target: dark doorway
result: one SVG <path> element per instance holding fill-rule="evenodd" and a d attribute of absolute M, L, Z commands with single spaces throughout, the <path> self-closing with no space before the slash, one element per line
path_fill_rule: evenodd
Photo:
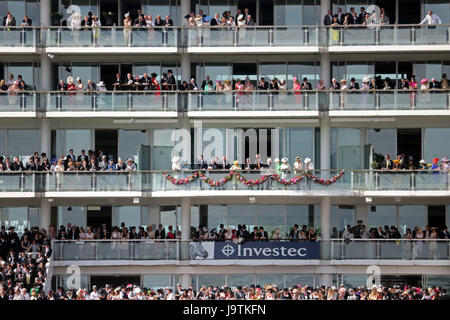
<path fill-rule="evenodd" d="M 244 9 L 247 8 L 248 8 L 249 13 L 253 19 L 254 22 L 257 23 L 257 1 L 253 0 L 238 0 L 238 9 L 241 9 L 242 14 L 244 14 Z M 271 5 L 273 8 L 273 3 Z"/>
<path fill-rule="evenodd" d="M 405 154 L 406 162 L 408 159 L 411 155 L 414 159 L 414 164 L 417 166 L 421 156 L 421 129 L 397 129 L 397 150 L 398 154 Z"/>
<path fill-rule="evenodd" d="M 274 9 L 273 0 L 260 0 L 259 2 L 260 6 L 259 11 L 259 21 L 258 25 L 274 25 Z"/>
<path fill-rule="evenodd" d="M 421 1 L 419 0 L 399 0 L 399 24 L 416 24 L 420 23 L 421 19 Z M 391 2 L 395 3 L 395 1 Z"/>
<path fill-rule="evenodd" d="M 233 79 L 234 81 L 239 78 L 242 82 L 244 82 L 246 77 L 248 76 L 255 87 L 257 84 L 257 64 L 255 63 L 234 63 L 233 66 Z"/>
<path fill-rule="evenodd" d="M 118 130 L 95 130 L 95 150 L 98 151 L 101 149 L 108 159 L 112 158 L 116 163 L 116 159 L 118 152 L 117 148 L 118 146 Z"/>
<path fill-rule="evenodd" d="M 121 64 L 120 67 L 120 72 L 122 81 L 126 81 L 127 77 L 128 72 L 129 73 L 133 75 L 132 66 L 131 64 Z M 115 77 L 114 78 L 115 80 Z"/>
<path fill-rule="evenodd" d="M 100 68 L 100 80 L 104 82 L 107 89 L 108 90 L 113 90 L 113 88 L 112 84 L 114 83 L 115 79 L 117 73 L 119 73 L 119 66 L 117 65 L 101 65 Z"/>
<path fill-rule="evenodd" d="M 398 62 L 398 79 L 397 88 L 401 87 L 400 86 L 401 80 L 402 78 L 406 79 L 410 79 L 412 74 L 413 74 L 413 66 L 412 62 Z"/>
<path fill-rule="evenodd" d="M 100 11 L 99 16 L 101 21 L 101 25 L 104 26 L 108 26 L 119 25 L 118 20 L 118 5 L 116 0 L 102 0 L 100 3 Z M 114 14 L 112 15 L 103 15 L 103 13 L 108 13 L 110 12 Z"/>
<path fill-rule="evenodd" d="M 376 61 L 375 64 L 375 73 L 377 76 L 380 75 L 383 81 L 387 78 L 391 79 L 391 84 L 396 85 L 396 80 L 395 82 L 396 76 L 396 62 L 380 61 Z"/>
<path fill-rule="evenodd" d="M 391 287 L 395 285 L 397 285 L 403 287 L 404 285 L 415 286 L 422 286 L 422 276 L 420 275 L 381 275 L 380 277 L 380 281 L 383 286 Z"/>
<path fill-rule="evenodd" d="M 385 13 L 386 15 L 389 19 L 389 23 L 391 24 L 395 24 L 395 19 L 396 15 L 395 8 L 395 0 L 376 0 L 375 3 L 378 7 L 383 8 L 385 9 Z"/>
<path fill-rule="evenodd" d="M 444 205 L 434 206 L 429 205 L 431 206 L 428 206 L 428 225 L 431 227 L 436 227 L 440 228 L 445 225 L 446 209 Z"/>
<path fill-rule="evenodd" d="M 138 15 L 137 10 L 139 9 L 140 11 L 141 7 L 141 1 L 139 0 L 125 0 L 127 1 L 122 1 L 122 10 L 123 16 L 120 18 L 124 19 L 124 14 L 128 12 L 130 13 L 130 16 L 133 22 L 133 26 L 134 25 L 134 21 L 137 17 Z M 155 16 L 154 19 L 156 18 Z"/>
<path fill-rule="evenodd" d="M 97 285 L 98 288 L 104 288 L 106 284 L 109 284 L 111 288 L 115 288 L 119 286 L 126 286 L 129 284 L 136 285 L 140 286 L 140 275 L 112 276 L 97 276 L 91 275 L 91 285 Z"/>
<path fill-rule="evenodd" d="M 94 228 L 101 228 L 103 224 L 106 224 L 108 230 L 111 230 L 112 222 L 112 207 L 110 206 L 88 206 L 87 209 L 87 225 Z"/>

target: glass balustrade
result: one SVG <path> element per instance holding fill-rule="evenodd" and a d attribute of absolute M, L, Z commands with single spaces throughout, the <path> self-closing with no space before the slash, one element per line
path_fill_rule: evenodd
<path fill-rule="evenodd" d="M 99 261 L 118 260 L 151 260 L 190 260 L 190 241 L 168 240 L 147 240 L 75 240 L 53 241 L 53 247 L 54 261 L 93 260 Z M 419 260 L 450 260 L 450 241 L 438 239 L 434 240 L 378 239 L 352 239 L 348 240 L 338 239 L 319 240 L 320 251 L 324 252 L 331 248 L 331 254 L 326 257 L 322 254 L 320 259 L 327 260 L 400 260 L 410 261 Z"/>
<path fill-rule="evenodd" d="M 16 92 L 18 93 L 12 92 L 10 93 L 0 92 L 0 111 L 7 112 L 34 112 L 36 111 L 39 94 L 32 92 Z"/>
<path fill-rule="evenodd" d="M 10 173 L 0 172 L 0 192 L 33 192 L 37 191 L 35 187 L 42 182 L 40 179 L 34 179 L 37 177 L 33 174 L 29 173 Z"/>
<path fill-rule="evenodd" d="M 0 46 L 17 47 L 36 47 L 36 33 L 39 29 L 34 28 L 6 27 L 0 27 Z"/>

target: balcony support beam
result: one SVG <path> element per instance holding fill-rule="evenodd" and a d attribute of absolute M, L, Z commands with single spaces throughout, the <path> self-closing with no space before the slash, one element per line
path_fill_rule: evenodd
<path fill-rule="evenodd" d="M 41 129 L 40 127 L 41 133 L 40 131 L 41 139 L 41 152 L 46 153 L 47 157 L 50 161 L 52 156 L 51 153 L 51 130 L 50 119 L 46 118 L 42 118 L 41 120 L 40 118 L 40 123 Z"/>
<path fill-rule="evenodd" d="M 188 83 L 189 84 L 191 77 L 191 62 L 190 55 L 187 53 L 183 53 L 181 56 L 181 66 L 182 80 L 186 80 Z"/>
<path fill-rule="evenodd" d="M 331 141 L 330 132 L 331 128 L 330 127 L 330 118 L 329 120 L 328 112 L 324 112 L 320 119 L 320 170 L 327 170 L 331 169 L 330 160 L 330 139 Z"/>
<path fill-rule="evenodd" d="M 148 224 L 154 226 L 154 230 L 156 230 L 156 229 L 160 223 L 161 219 L 160 218 L 160 206 L 158 205 L 151 205 L 147 207 L 148 211 Z"/>
<path fill-rule="evenodd" d="M 330 241 L 331 231 L 331 197 L 323 197 L 320 202 L 321 218 L 321 226 L 320 237 L 321 241 L 320 254 L 321 259 L 330 259 L 331 247 Z M 320 277 L 320 285 L 331 286 L 331 273 L 323 273 Z"/>
<path fill-rule="evenodd" d="M 190 240 L 191 236 L 191 227 L 190 223 L 191 219 L 191 198 L 187 197 L 183 197 L 181 200 L 181 240 L 186 241 Z"/>
<path fill-rule="evenodd" d="M 41 26 L 50 26 L 51 8 L 51 0 L 40 0 L 40 18 Z"/>
<path fill-rule="evenodd" d="M 178 25 L 181 26 L 185 26 L 186 24 L 186 22 L 184 18 L 185 15 L 190 14 L 191 10 L 191 0 L 180 0 L 180 9 L 181 14 L 179 16 L 180 21 L 179 21 Z M 185 79 L 184 77 L 183 79 Z"/>
<path fill-rule="evenodd" d="M 321 0 L 320 3 L 320 24 L 323 25 L 323 18 L 328 14 L 328 10 L 331 8 L 330 5 L 330 0 Z"/>

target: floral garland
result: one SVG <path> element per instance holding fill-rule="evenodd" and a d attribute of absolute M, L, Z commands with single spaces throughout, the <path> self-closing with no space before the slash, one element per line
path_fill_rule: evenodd
<path fill-rule="evenodd" d="M 343 170 L 336 175 L 331 178 L 326 180 L 318 178 L 318 177 L 312 174 L 306 173 L 305 175 L 315 183 L 317 184 L 324 185 L 329 185 L 336 182 L 338 180 L 343 176 L 344 172 Z"/>
<path fill-rule="evenodd" d="M 278 183 L 284 185 L 293 185 L 301 182 L 306 177 L 313 181 L 314 183 L 322 185 L 329 185 L 334 183 L 342 177 L 344 173 L 343 169 L 336 175 L 329 179 L 322 179 L 312 174 L 306 173 L 302 175 L 294 177 L 290 179 L 283 179 L 277 174 L 269 174 L 261 175 L 261 177 L 256 179 L 248 179 L 238 171 L 231 170 L 229 174 L 217 181 L 210 178 L 203 174 L 204 173 L 194 172 L 191 176 L 181 179 L 177 179 L 172 176 L 166 171 L 162 172 L 167 180 L 176 185 L 186 185 L 198 179 L 212 187 L 219 187 L 232 180 L 233 176 L 235 177 L 246 186 L 253 187 L 251 186 L 260 185 L 266 182 L 269 178 Z"/>

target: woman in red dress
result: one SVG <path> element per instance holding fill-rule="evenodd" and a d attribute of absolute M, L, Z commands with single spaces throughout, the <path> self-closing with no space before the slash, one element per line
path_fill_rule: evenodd
<path fill-rule="evenodd" d="M 157 79 L 156 80 L 157 75 L 156 73 L 152 73 L 151 76 L 152 77 L 151 82 L 151 90 L 156 91 L 158 91 L 154 94 L 159 95 L 160 95 L 160 92 L 159 92 L 161 89 L 160 85 Z"/>

